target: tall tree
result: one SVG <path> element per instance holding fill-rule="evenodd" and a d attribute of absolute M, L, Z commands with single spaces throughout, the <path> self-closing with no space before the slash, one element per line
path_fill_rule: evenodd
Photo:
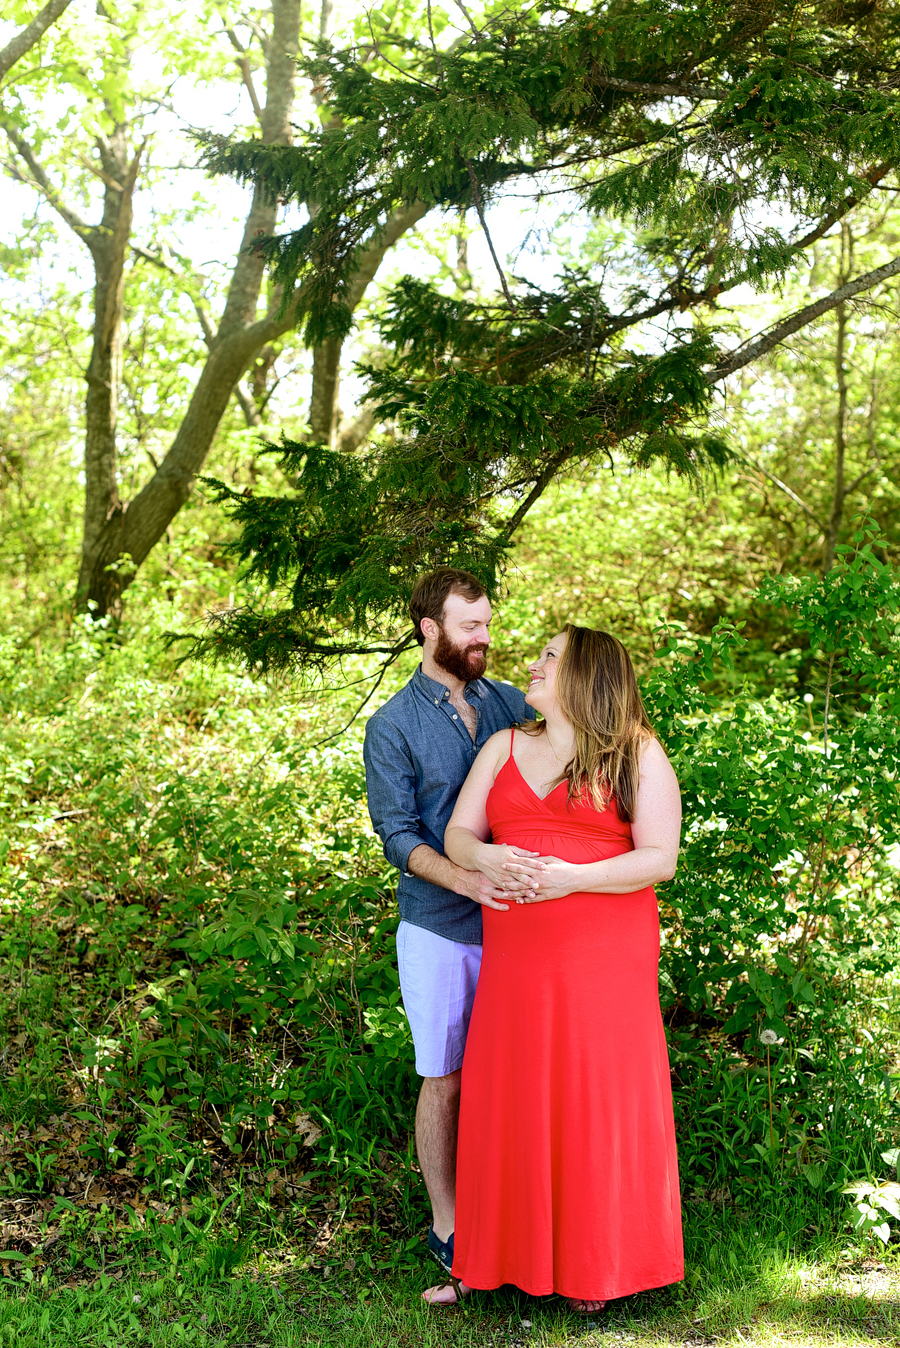
<path fill-rule="evenodd" d="M 217 322 L 202 299 L 191 265 L 158 241 L 137 243 L 133 228 L 135 194 L 148 178 L 148 118 L 167 104 L 164 90 L 146 91 L 134 66 L 134 49 L 152 37 L 166 15 L 128 4 L 99 9 L 104 26 L 103 78 L 90 84 L 94 156 L 82 155 L 76 166 L 100 186 L 99 218 L 90 221 L 74 204 L 62 174 L 44 162 L 40 122 L 21 108 L 3 124 L 16 156 L 10 171 L 41 194 L 90 252 L 94 272 L 92 352 L 86 375 L 84 528 L 77 588 L 77 604 L 100 615 L 115 611 L 138 569 L 183 506 L 210 449 L 230 399 L 237 395 L 249 424 L 259 425 L 259 411 L 239 380 L 256 358 L 293 328 L 296 312 L 277 287 L 263 294 L 264 262 L 251 246 L 276 228 L 280 202 L 261 188 L 254 189 L 221 315 Z M 206 350 L 194 389 L 169 449 L 133 499 L 123 498 L 119 477 L 118 406 L 121 382 L 125 271 L 132 256 L 174 272 L 195 299 Z M 301 0 L 273 0 L 241 21 L 263 53 L 266 86 L 260 98 L 254 83 L 255 55 L 233 28 L 223 28 L 253 108 L 263 146 L 285 148 L 291 142 L 301 30 Z M 417 203 L 395 211 L 358 260 L 351 279 L 351 303 L 357 304 L 387 251 L 425 210 Z M 337 370 L 341 348 L 330 342 L 324 373 L 314 370 L 312 403 L 320 426 L 337 426 Z M 179 72 L 211 79 L 194 52 L 209 42 L 204 19 L 223 20 L 211 0 L 186 46 Z M 349 442 L 365 428 L 343 427 L 342 440 Z M 84 67 L 74 62 L 74 75 L 84 88 Z M 66 146 L 63 164 L 79 156 Z M 163 50 L 170 68 L 178 58 Z"/>
<path fill-rule="evenodd" d="M 389 433 L 352 458 L 333 448 L 285 444 L 284 463 L 297 477 L 297 492 L 285 498 L 240 497 L 219 488 L 243 532 L 236 550 L 269 592 L 281 588 L 285 604 L 224 614 L 194 648 L 215 658 L 237 655 L 259 670 L 319 663 L 350 651 L 399 649 L 408 636 L 385 637 L 401 619 L 414 571 L 440 561 L 468 566 L 493 587 L 521 522 L 555 476 L 610 457 L 694 474 L 728 452 L 706 424 L 715 387 L 809 324 L 900 271 L 900 257 L 849 278 L 738 345 L 723 298 L 743 282 L 764 290 L 803 267 L 806 250 L 867 201 L 874 188 L 895 190 L 900 137 L 900 99 L 893 78 L 900 40 L 897 4 L 847 7 L 776 0 L 759 7 L 714 0 L 598 0 L 576 12 L 550 3 L 467 27 L 451 41 L 432 23 L 432 44 L 406 71 L 373 74 L 364 49 L 327 52 L 307 68 L 327 93 L 336 123 L 284 151 L 257 143 L 208 143 L 207 164 L 290 201 L 316 199 L 318 208 L 301 228 L 258 243 L 313 343 L 340 340 L 352 323 L 348 276 L 391 212 L 417 201 L 453 213 L 466 206 L 480 222 L 499 280 L 494 302 L 472 303 L 409 276 L 395 288 L 380 329 L 390 356 L 368 371 L 370 394 Z M 488 204 L 511 191 L 539 203 L 564 191 L 589 215 L 621 222 L 632 245 L 604 275 L 574 264 L 552 290 L 514 281 L 489 231 Z"/>

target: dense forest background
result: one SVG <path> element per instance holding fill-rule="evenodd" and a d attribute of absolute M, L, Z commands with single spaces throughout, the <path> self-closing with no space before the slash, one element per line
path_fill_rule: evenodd
<path fill-rule="evenodd" d="M 670 1046 L 695 1298 L 769 1237 L 789 1249 L 827 1243 L 891 1263 L 900 1225 L 897 986 L 900 841 L 900 585 L 900 279 L 895 161 L 859 141 L 811 225 L 798 198 L 752 206 L 754 230 L 809 238 L 792 260 L 715 289 L 694 238 L 663 236 L 644 209 L 590 208 L 568 180 L 536 191 L 485 158 L 431 200 L 386 196 L 382 222 L 341 263 L 345 327 L 312 324 L 280 259 L 258 242 L 321 222 L 332 199 L 274 197 L 240 147 L 302 155 L 365 119 L 322 56 L 378 79 L 424 82 L 464 48 L 533 22 L 526 6 L 308 5 L 282 0 L 231 9 L 212 0 L 177 9 L 161 0 L 6 2 L 0 25 L 0 147 L 6 203 L 0 228 L 0 811 L 0 1273 L 12 1289 L 99 1280 L 129 1253 L 225 1278 L 265 1246 L 307 1272 L 416 1268 L 424 1208 L 410 1139 L 416 1084 L 394 962 L 394 880 L 368 825 L 360 752 L 366 716 L 408 678 L 416 661 L 398 616 L 417 564 L 473 558 L 497 588 L 490 674 L 519 683 L 539 644 L 568 620 L 611 629 L 634 654 L 652 717 L 681 777 L 687 813 L 679 876 L 662 889 L 661 997 Z M 666 306 L 602 350 L 604 388 L 678 349 L 725 364 L 789 316 L 832 300 L 695 400 L 691 443 L 668 411 L 663 431 L 609 432 L 547 465 L 493 458 L 464 515 L 452 471 L 470 452 L 459 438 L 435 471 L 453 511 L 421 521 L 441 498 L 429 477 L 414 501 L 415 460 L 390 457 L 437 434 L 441 348 L 455 352 L 456 369 L 511 398 L 562 369 L 573 401 L 588 378 L 597 314 L 642 305 L 655 286 Z M 886 124 L 897 18 L 894 6 L 773 6 L 761 61 L 857 43 Z M 365 614 L 340 591 L 340 569 L 377 568 L 375 545 L 346 503 L 387 465 L 403 482 L 371 509 L 385 565 Z M 670 129 L 709 88 L 634 79 L 619 56 L 630 135 L 642 117 Z M 681 7 L 635 3 L 540 11 L 534 29 L 612 15 L 658 32 Z M 321 528 L 318 572 L 284 522 L 299 508 Z M 557 365 L 500 374 L 529 359 L 536 332 Z M 501 548 L 470 551 L 512 514 L 518 523 Z"/>

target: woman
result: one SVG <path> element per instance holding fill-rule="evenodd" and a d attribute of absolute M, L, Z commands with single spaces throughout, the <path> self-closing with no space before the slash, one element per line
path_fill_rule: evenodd
<path fill-rule="evenodd" d="M 646 717 L 629 657 L 621 643 L 606 633 L 567 625 L 531 666 L 527 701 L 544 719 L 489 738 L 463 786 L 444 838 L 445 854 L 464 868 L 481 871 L 505 889 L 514 875 L 531 880 L 530 894 L 501 909 L 485 906 L 483 960 L 463 1062 L 458 1152 L 455 1251 L 451 1284 L 425 1292 L 430 1305 L 450 1305 L 471 1289 L 513 1284 L 534 1295 L 560 1293 L 579 1311 L 601 1310 L 605 1301 L 683 1278 L 680 1202 L 668 1062 L 658 998 L 659 926 L 653 884 L 674 875 L 680 833 L 680 799 L 674 772 Z"/>

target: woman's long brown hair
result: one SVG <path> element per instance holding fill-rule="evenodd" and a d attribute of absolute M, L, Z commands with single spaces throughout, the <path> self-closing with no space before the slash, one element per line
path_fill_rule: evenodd
<path fill-rule="evenodd" d="M 587 796 L 593 806 L 602 811 L 614 798 L 619 817 L 628 822 L 633 820 L 640 778 L 641 750 L 654 734 L 642 701 L 631 659 L 620 640 L 603 631 L 566 624 L 563 631 L 568 638 L 557 668 L 556 689 L 559 706 L 575 731 L 575 752 L 556 782 L 568 781 L 568 800 Z M 545 723 L 526 722 L 522 727 L 527 733 L 538 734 L 545 732 Z"/>

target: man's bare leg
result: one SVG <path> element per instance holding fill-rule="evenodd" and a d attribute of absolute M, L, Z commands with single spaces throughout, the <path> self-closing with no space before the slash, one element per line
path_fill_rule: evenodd
<path fill-rule="evenodd" d="M 419 1164 L 431 1202 L 435 1235 L 442 1241 L 446 1241 L 455 1229 L 456 1156 L 461 1072 L 458 1070 L 444 1077 L 427 1077 L 423 1079 L 416 1112 L 416 1147 Z"/>

